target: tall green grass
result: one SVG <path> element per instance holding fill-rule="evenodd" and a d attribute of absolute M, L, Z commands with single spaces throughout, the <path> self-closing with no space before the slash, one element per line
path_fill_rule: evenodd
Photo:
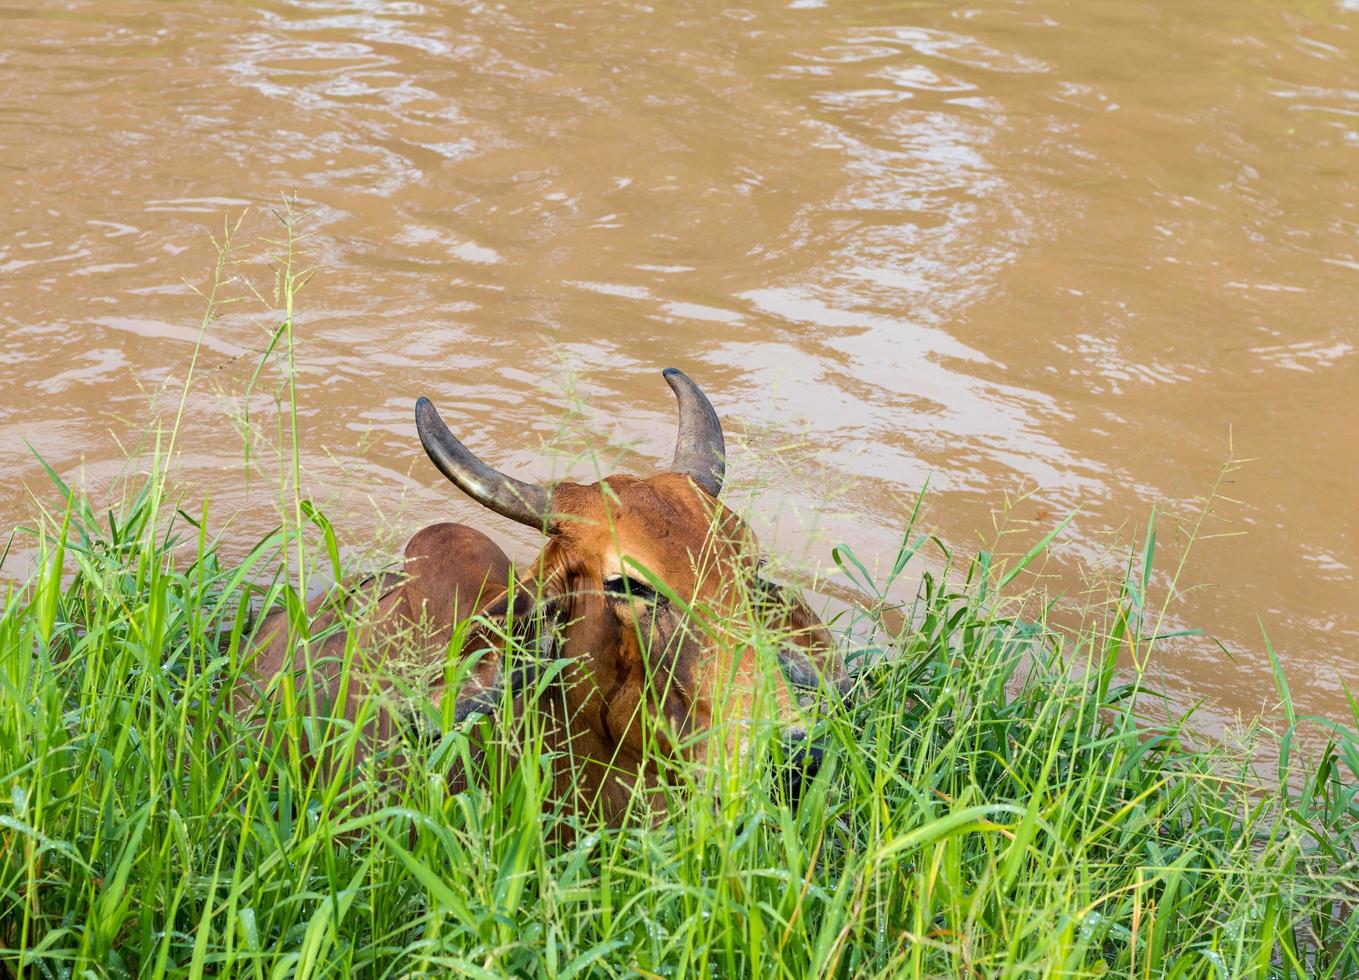
<path fill-rule="evenodd" d="M 836 558 L 869 599 L 856 633 L 883 641 L 855 652 L 856 688 L 845 704 L 812 720 L 825 763 L 795 801 L 784 791 L 784 748 L 775 727 L 756 728 L 741 758 L 678 772 L 669 818 L 612 830 L 561 815 L 549 802 L 534 724 L 437 722 L 401 749 L 399 768 L 369 758 L 343 781 L 323 782 L 302 761 L 321 740 L 355 745 L 358 730 L 309 718 L 306 702 L 282 701 L 271 723 L 297 738 L 269 738 L 231 716 L 224 695 L 241 677 L 262 607 L 283 607 L 305 633 L 302 605 L 310 568 L 339 565 L 331 526 L 302 496 L 296 469 L 280 483 L 285 525 L 238 561 L 224 561 L 205 506 L 191 509 L 166 491 L 172 452 L 153 456 L 149 476 L 107 514 L 55 479 L 65 507 L 35 521 L 39 572 L 5 594 L 0 621 L 0 969 L 17 976 L 502 976 L 1359 977 L 1359 706 L 1352 727 L 1330 724 L 1325 748 L 1307 761 L 1290 749 L 1299 724 L 1276 663 L 1285 732 L 1252 731 L 1278 749 L 1278 773 L 1258 777 L 1252 739 L 1217 744 L 1146 708 L 1138 669 L 1153 654 L 1159 620 L 1149 599 L 1154 535 L 1130 563 L 1119 593 L 1078 627 L 1056 628 L 1039 612 L 1021 620 L 1017 573 L 1038 551 L 1002 567 L 987 556 L 929 571 L 913 515 L 904 515 L 903 549 L 887 577 L 921 582 L 913 602 L 895 606 L 846 548 Z M 280 273 L 285 311 L 268 356 L 288 356 L 296 278 Z M 474 757 L 486 750 L 471 788 L 450 793 L 449 775 Z M 775 642 L 754 618 L 725 627 L 767 645 Z M 900 616 L 911 626 L 891 638 L 883 622 Z"/>

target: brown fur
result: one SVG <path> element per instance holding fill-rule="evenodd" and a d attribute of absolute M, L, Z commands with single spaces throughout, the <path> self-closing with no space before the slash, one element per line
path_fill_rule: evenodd
<path fill-rule="evenodd" d="M 756 582 L 757 542 L 745 522 L 683 475 L 665 473 L 645 479 L 617 475 L 598 485 L 559 484 L 552 490 L 553 519 L 542 551 L 516 585 L 516 595 L 541 597 L 561 631 L 558 652 L 570 665 L 540 700 L 558 802 L 574 812 L 594 811 L 609 823 L 619 823 L 639 788 L 656 816 L 664 776 L 650 759 L 677 752 L 702 763 L 710 744 L 700 736 L 719 718 L 754 719 L 760 667 L 753 647 L 723 633 L 721 624 L 740 618 L 740 604 L 758 596 L 769 625 L 788 635 L 788 676 L 843 689 L 846 676 L 827 632 L 796 591 Z M 480 531 L 444 523 L 420 532 L 409 544 L 400 582 L 380 596 L 372 623 L 359 640 L 363 670 L 376 674 L 399 653 L 403 661 L 441 667 L 453 625 L 481 610 L 498 592 L 502 607 L 510 562 Z M 253 669 L 266 683 L 293 663 L 294 642 L 281 617 L 266 625 L 265 646 Z M 650 571 L 673 596 L 651 603 L 605 592 L 605 581 L 620 574 L 644 581 L 639 565 Z M 492 654 L 478 664 L 474 677 L 454 695 L 459 701 L 498 688 L 499 660 Z M 342 677 L 333 667 L 320 675 L 317 697 L 328 711 L 337 708 Z M 774 684 L 778 720 L 792 724 L 798 715 L 794 698 L 782 682 Z M 343 709 L 350 719 L 373 686 L 350 682 Z M 377 740 L 389 736 L 395 713 L 384 710 L 370 731 Z M 339 633 L 321 644 L 321 654 L 343 653 L 345 636 Z M 251 711 L 261 695 L 245 691 L 237 700 L 238 712 Z M 314 632 L 334 617 L 313 604 Z M 741 728 L 727 728 L 727 748 L 738 748 Z M 443 673 L 436 668 L 429 691 L 438 700 Z"/>
<path fill-rule="evenodd" d="M 710 728 L 720 713 L 730 720 L 754 716 L 759 666 L 753 648 L 721 633 L 721 624 L 741 619 L 739 606 L 756 592 L 757 542 L 741 519 L 680 474 L 664 473 L 645 480 L 616 475 L 601 485 L 559 484 L 552 493 L 553 510 L 562 515 L 549 529 L 548 541 L 523 583 L 560 603 L 561 650 L 571 666 L 542 706 L 549 716 L 548 743 L 557 754 L 553 772 L 559 800 L 580 809 L 594 809 L 610 823 L 617 823 L 632 800 L 638 781 L 644 790 L 659 790 L 663 777 L 644 761 L 668 750 L 701 761 L 711 744 L 696 736 Z M 846 675 L 827 632 L 795 590 L 779 590 L 779 601 L 769 604 L 773 625 L 787 634 L 810 673 L 841 689 Z M 632 561 L 653 573 L 681 604 L 662 599 L 654 605 L 604 594 L 604 580 L 620 572 L 642 579 Z M 772 686 L 779 718 L 794 723 L 797 712 L 786 684 Z M 728 728 L 728 749 L 734 749 L 741 729 Z"/>
<path fill-rule="evenodd" d="M 295 695 L 307 704 L 301 713 L 309 717 L 357 719 L 365 702 L 374 702 L 379 710 L 368 722 L 359 758 L 373 745 L 386 743 L 399 723 L 401 698 L 392 681 L 430 685 L 434 677 L 442 682 L 442 669 L 454 625 L 474 615 L 491 597 L 503 592 L 512 574 L 509 558 L 483 533 L 464 525 L 443 522 L 421 530 L 408 543 L 401 572 L 376 576 L 345 596 L 324 595 L 307 603 L 308 634 L 315 639 L 304 649 L 284 610 L 268 614 L 257 635 L 258 651 L 249 668 L 255 683 L 240 685 L 233 693 L 233 708 L 239 718 L 266 716 L 286 697 L 283 685 L 291 675 Z M 347 633 L 337 628 L 340 601 L 349 615 L 366 624 L 345 672 Z M 476 678 L 490 686 L 499 665 L 493 655 L 476 667 Z M 335 768 L 329 754 L 313 752 L 308 765 L 325 760 L 327 771 Z M 361 608 L 374 602 L 371 615 Z"/>

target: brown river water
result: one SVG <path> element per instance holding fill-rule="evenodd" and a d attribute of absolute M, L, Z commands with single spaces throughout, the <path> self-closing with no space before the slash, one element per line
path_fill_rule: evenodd
<path fill-rule="evenodd" d="M 274 319 L 247 283 L 268 298 L 281 199 L 294 193 L 313 277 L 297 299 L 298 403 L 308 492 L 328 510 L 351 556 L 388 549 L 431 519 L 477 520 L 524 556 L 534 537 L 461 500 L 424 459 L 413 432 L 413 400 L 428 393 L 474 450 L 527 478 L 585 465 L 545 454 L 543 442 L 619 447 L 625 467 L 646 472 L 669 455 L 674 407 L 658 369 L 679 365 L 704 386 L 729 427 L 733 487 L 771 548 L 828 568 L 832 544 L 846 540 L 869 565 L 890 564 L 916 493 L 929 480 L 921 525 L 958 553 L 1020 553 L 1077 507 L 1043 567 L 1043 583 L 1073 606 L 1099 596 L 1155 507 L 1161 510 L 1159 593 L 1166 594 L 1205 498 L 1227 471 L 1169 605 L 1168 626 L 1208 632 L 1162 645 L 1152 671 L 1182 704 L 1206 698 L 1212 728 L 1276 707 L 1262 625 L 1286 666 L 1300 710 L 1342 718 L 1359 679 L 1359 0 L 1032 0 L 1028 2 L 485 3 L 251 0 L 240 3 L 45 0 L 0 8 L 0 537 L 52 493 L 26 442 L 99 499 L 145 439 L 152 399 L 167 418 L 189 365 L 216 254 L 209 236 L 244 213 L 229 304 L 207 330 L 178 448 L 186 501 L 210 495 L 213 528 L 239 554 L 276 522 L 276 482 L 242 480 L 241 405 L 274 427 L 280 374 L 274 362 L 249 386 Z M 2 574 L 20 577 L 33 558 L 21 535 Z M 587 410 L 557 434 L 577 397 Z M 918 568 L 942 565 L 934 545 Z"/>

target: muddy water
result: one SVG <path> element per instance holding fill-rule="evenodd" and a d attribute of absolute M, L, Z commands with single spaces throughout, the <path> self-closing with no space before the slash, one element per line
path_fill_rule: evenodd
<path fill-rule="evenodd" d="M 736 438 L 731 468 L 777 548 L 827 563 L 831 541 L 847 539 L 866 560 L 889 560 L 914 493 L 929 479 L 924 524 L 952 549 L 1018 551 L 1079 506 L 1043 572 L 1075 602 L 1159 505 L 1165 590 L 1205 496 L 1234 459 L 1189 562 L 1168 622 L 1207 628 L 1236 658 L 1205 638 L 1167 644 L 1156 667 L 1182 699 L 1210 698 L 1218 723 L 1273 703 L 1259 623 L 1281 652 L 1304 710 L 1342 715 L 1341 682 L 1359 683 L 1359 6 L 1349 0 L 1156 2 L 619 4 L 346 2 L 47 2 L 0 9 L 0 528 L 29 515 L 46 479 L 24 442 L 97 494 L 126 466 L 153 399 L 171 414 L 195 341 L 214 255 L 208 236 L 245 211 L 229 304 L 209 329 L 186 414 L 179 471 L 191 491 L 210 493 L 215 527 L 243 548 L 274 521 L 274 485 L 242 482 L 238 418 L 272 320 L 246 283 L 268 298 L 280 197 L 295 192 L 314 278 L 298 298 L 298 388 L 309 492 L 332 510 L 350 547 L 394 540 L 431 518 L 481 519 L 522 555 L 531 535 L 475 512 L 438 480 L 413 438 L 412 400 L 428 392 L 474 449 L 518 475 L 548 476 L 542 441 L 626 447 L 625 466 L 646 471 L 669 453 L 671 406 L 657 369 L 678 364 L 705 385 Z M 273 424 L 279 373 L 268 364 L 249 396 L 257 419 Z M 589 410 L 559 441 L 562 413 L 579 396 Z M 6 575 L 24 564 L 18 539 Z"/>

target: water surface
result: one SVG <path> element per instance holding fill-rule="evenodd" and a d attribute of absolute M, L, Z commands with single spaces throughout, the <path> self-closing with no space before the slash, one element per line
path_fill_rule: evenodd
<path fill-rule="evenodd" d="M 195 340 L 214 252 L 208 237 L 244 211 L 240 275 L 269 297 L 268 239 L 282 232 L 269 210 L 295 192 L 316 277 L 299 298 L 299 396 L 309 492 L 340 516 L 345 540 L 394 542 L 431 519 L 479 520 L 524 555 L 533 538 L 459 499 L 420 455 L 411 417 L 415 396 L 429 393 L 472 447 L 519 476 L 546 477 L 553 465 L 540 451 L 569 405 L 564 368 L 589 407 L 575 438 L 631 448 L 626 465 L 646 471 L 669 453 L 672 407 L 657 370 L 677 364 L 705 385 L 734 437 L 733 480 L 759 494 L 757 525 L 783 549 L 827 564 L 831 541 L 847 540 L 868 560 L 889 560 L 915 493 L 929 479 L 924 524 L 956 551 L 1018 551 L 1078 506 L 1044 571 L 1077 604 L 1089 578 L 1110 574 L 1155 504 L 1165 510 L 1163 590 L 1205 497 L 1230 459 L 1254 459 L 1227 474 L 1179 587 L 1170 625 L 1207 627 L 1235 659 L 1206 638 L 1167 644 L 1158 668 L 1181 699 L 1210 698 L 1218 724 L 1273 703 L 1261 623 L 1282 655 L 1303 710 L 1342 715 L 1342 681 L 1359 687 L 1359 516 L 1359 8 L 1337 2 L 1093 2 L 640 4 L 339 2 L 48 2 L 0 9 L 0 457 L 0 528 L 29 515 L 45 477 L 24 442 L 96 493 L 118 474 L 146 423 L 148 398 L 183 379 Z M 188 402 L 180 472 L 243 548 L 274 522 L 273 487 L 241 482 L 240 406 L 272 321 L 252 299 L 228 306 L 206 334 L 202 379 Z M 250 400 L 258 418 L 271 420 L 278 375 L 268 370 Z"/>

